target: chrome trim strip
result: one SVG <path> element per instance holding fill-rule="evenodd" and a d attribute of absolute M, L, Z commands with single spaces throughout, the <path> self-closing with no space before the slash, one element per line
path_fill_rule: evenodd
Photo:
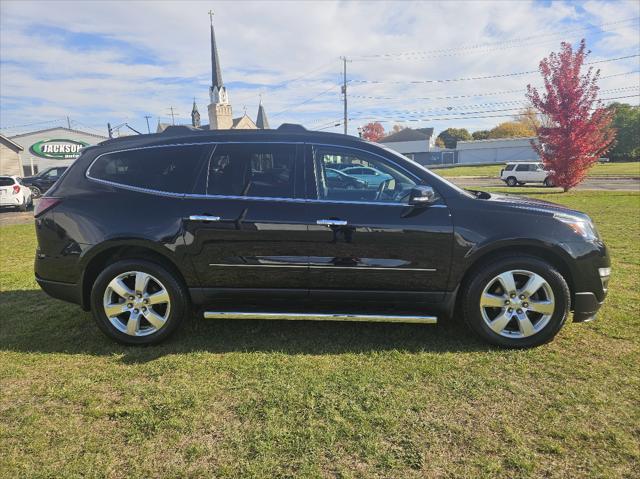
<path fill-rule="evenodd" d="M 213 222 L 217 222 L 221 220 L 221 217 L 217 216 L 199 215 L 192 215 L 187 218 L 192 221 Z"/>
<path fill-rule="evenodd" d="M 383 267 L 361 266 L 329 266 L 289 264 L 232 264 L 210 263 L 209 266 L 216 267 L 253 267 L 276 268 L 304 268 L 323 269 L 352 270 L 365 271 L 363 270 L 386 271 L 412 271 L 433 272 L 437 272 L 437 269 L 429 268 L 409 268 Z"/>
<path fill-rule="evenodd" d="M 329 321 L 351 321 L 374 322 L 391 322 L 404 323 L 427 324 L 437 324 L 437 316 L 384 315 L 362 314 L 353 314 L 337 313 L 333 314 L 311 313 L 273 313 L 263 312 L 207 311 L 203 313 L 205 319 L 246 319 L 279 320 L 306 320 Z"/>
<path fill-rule="evenodd" d="M 317 225 L 336 226 L 346 226 L 348 222 L 345 220 L 320 219 L 319 219 L 316 222 Z"/>

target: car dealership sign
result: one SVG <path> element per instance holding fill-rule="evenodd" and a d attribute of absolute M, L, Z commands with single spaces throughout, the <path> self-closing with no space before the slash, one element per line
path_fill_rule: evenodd
<path fill-rule="evenodd" d="M 50 159 L 75 159 L 79 157 L 81 149 L 89 145 L 90 144 L 80 141 L 65 139 L 52 139 L 39 141 L 30 147 L 30 152 L 39 157 Z"/>

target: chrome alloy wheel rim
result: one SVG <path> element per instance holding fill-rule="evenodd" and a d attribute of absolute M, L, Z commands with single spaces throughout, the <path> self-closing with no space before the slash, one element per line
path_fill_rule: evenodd
<path fill-rule="evenodd" d="M 156 278 L 150 274 L 138 271 L 128 271 L 117 276 L 109 283 L 105 291 L 103 301 L 103 308 L 106 315 L 113 326 L 121 332 L 131 336 L 147 336 L 155 333 L 164 327 L 169 317 L 171 305 L 169 295 L 165 286 Z"/>
<path fill-rule="evenodd" d="M 482 317 L 486 325 L 494 332 L 504 337 L 518 339 L 529 337 L 541 331 L 550 321 L 555 310 L 555 302 L 552 288 L 543 277 L 530 271 L 522 270 L 510 270 L 498 275 L 491 280 L 484 289 L 481 295 L 479 304 Z"/>

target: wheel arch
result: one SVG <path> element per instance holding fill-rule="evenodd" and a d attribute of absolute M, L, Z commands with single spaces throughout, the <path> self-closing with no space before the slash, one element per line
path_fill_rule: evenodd
<path fill-rule="evenodd" d="M 97 251 L 92 250 L 92 254 L 84 258 L 83 273 L 81 279 L 81 306 L 87 312 L 90 308 L 90 299 L 92 286 L 100 273 L 108 264 L 125 259 L 137 259 L 151 261 L 163 266 L 176 275 L 177 280 L 181 282 L 185 287 L 188 285 L 185 276 L 179 267 L 175 257 L 166 250 L 159 248 L 155 244 L 141 240 L 128 241 L 112 241 L 105 244 Z"/>
<path fill-rule="evenodd" d="M 464 291 L 464 288 L 479 268 L 502 257 L 523 255 L 535 257 L 545 261 L 549 263 L 556 268 L 566 281 L 570 291 L 571 301 L 572 305 L 574 301 L 575 284 L 573 271 L 570 266 L 570 259 L 565 251 L 558 247 L 548 246 L 542 244 L 532 243 L 523 243 L 521 244 L 511 244 L 507 246 L 500 245 L 488 250 L 478 251 L 473 257 L 468 266 L 463 273 L 460 283 L 461 287 L 458 291 Z"/>

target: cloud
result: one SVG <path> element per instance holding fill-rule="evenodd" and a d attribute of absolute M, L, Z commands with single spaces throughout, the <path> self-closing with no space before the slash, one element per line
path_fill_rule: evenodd
<path fill-rule="evenodd" d="M 540 59 L 559 46 L 559 41 L 586 38 L 594 60 L 638 53 L 638 2 L 525 2 L 244 2 L 216 2 L 214 19 L 223 75 L 237 116 L 246 108 L 254 116 L 260 92 L 273 126 L 285 121 L 318 127 L 343 117 L 339 88 L 342 67 L 339 56 L 347 55 L 350 80 L 378 80 L 383 83 L 349 83 L 351 132 L 368 118 L 380 118 L 390 122 L 433 117 L 441 118 L 458 113 L 518 108 L 513 102 L 524 101 L 524 87 L 540 79 L 537 74 L 480 80 L 433 83 L 409 83 L 413 80 L 465 78 L 535 70 Z M 108 120 L 113 123 L 128 121 L 137 128 L 146 128 L 144 114 L 167 121 L 169 107 L 174 106 L 181 122 L 187 122 L 194 96 L 205 119 L 210 72 L 207 4 L 198 2 L 28 2 L 2 1 L 0 19 L 0 123 L 2 127 L 55 119 L 68 115 L 86 125 L 102 129 Z M 482 130 L 508 118 L 465 119 L 453 121 L 424 121 L 410 123 L 440 130 L 452 125 Z M 638 70 L 638 58 L 599 65 L 604 76 Z M 638 74 L 603 79 L 603 90 L 638 84 Z M 493 95 L 488 94 L 511 90 L 522 91 Z M 637 97 L 627 100 L 637 104 Z"/>

